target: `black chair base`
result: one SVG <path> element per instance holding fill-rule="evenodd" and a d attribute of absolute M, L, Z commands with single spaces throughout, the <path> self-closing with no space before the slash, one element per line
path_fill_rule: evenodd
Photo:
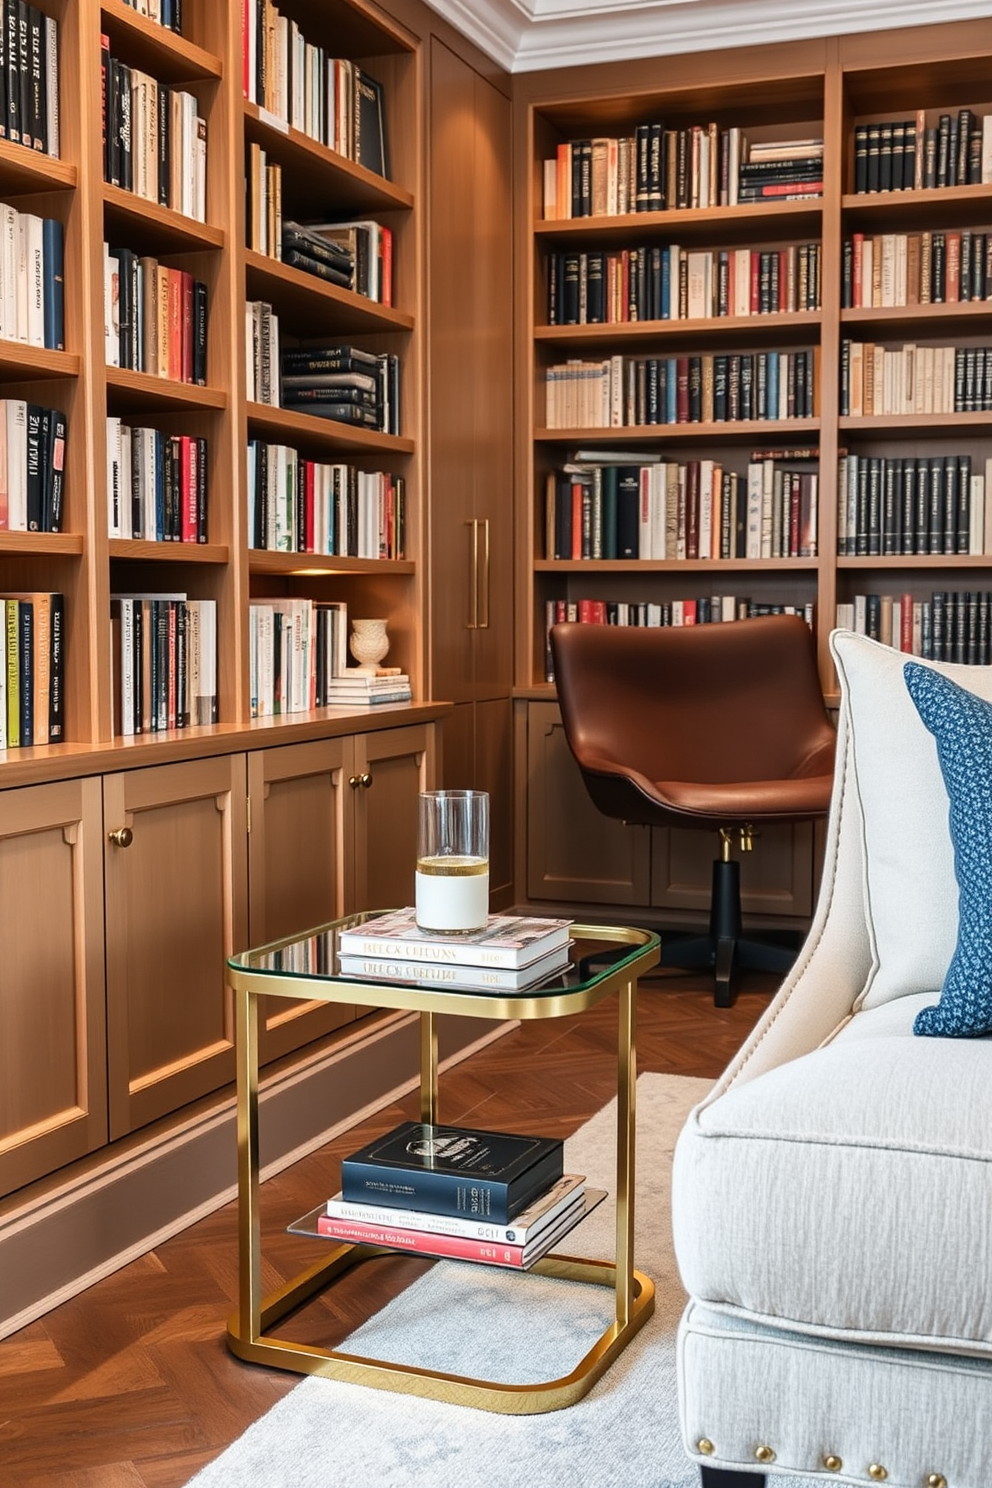
<path fill-rule="evenodd" d="M 743 937 L 739 863 L 733 860 L 716 859 L 713 864 L 713 875 L 709 933 L 705 936 L 684 938 L 663 936 L 661 964 L 685 969 L 712 968 L 714 972 L 714 1005 L 718 1007 L 732 1006 L 736 973 L 740 970 L 755 970 L 785 974 L 794 962 L 800 947 L 751 939 Z"/>
<path fill-rule="evenodd" d="M 721 1469 L 700 1465 L 701 1481 L 702 1488 L 762 1488 L 765 1482 L 765 1473 L 754 1473 L 729 1469 Z"/>

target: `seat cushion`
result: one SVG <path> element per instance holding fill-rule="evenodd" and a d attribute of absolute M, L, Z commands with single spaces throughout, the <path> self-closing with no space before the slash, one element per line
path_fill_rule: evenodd
<path fill-rule="evenodd" d="M 874 1007 L 891 998 L 923 991 L 938 995 L 957 943 L 958 897 L 948 819 L 948 800 L 934 742 L 911 699 L 904 676 L 906 655 L 861 636 L 841 631 L 833 633 L 831 645 L 844 688 L 852 744 L 856 787 L 863 817 L 866 870 L 866 910 L 876 963 L 860 999 L 864 1008 Z M 979 697 L 992 702 L 992 668 L 923 662 Z"/>
<path fill-rule="evenodd" d="M 677 1258 L 686 1289 L 698 1301 L 758 1320 L 865 1342 L 927 1347 L 992 1356 L 992 1298 L 988 1259 L 992 1249 L 992 1042 L 913 1038 L 911 1021 L 931 997 L 919 994 L 855 1015 L 828 1044 L 732 1089 L 692 1113 L 677 1145 L 673 1177 L 673 1214 Z"/>

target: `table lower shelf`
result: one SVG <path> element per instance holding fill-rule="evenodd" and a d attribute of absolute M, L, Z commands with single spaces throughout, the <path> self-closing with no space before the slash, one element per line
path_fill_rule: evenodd
<path fill-rule="evenodd" d="M 397 1254 L 393 1248 L 365 1245 L 337 1245 L 331 1255 L 263 1299 L 259 1320 L 245 1331 L 238 1311 L 228 1322 L 228 1346 L 241 1359 L 274 1367 L 500 1413 L 523 1415 L 549 1412 L 573 1405 L 587 1393 L 653 1313 L 655 1303 L 654 1282 L 635 1269 L 627 1318 L 614 1320 L 569 1374 L 553 1380 L 516 1384 L 491 1381 L 420 1368 L 266 1336 L 269 1329 L 352 1268 L 367 1261 Z M 617 1276 L 614 1262 L 548 1254 L 531 1268 L 535 1274 L 616 1290 Z"/>

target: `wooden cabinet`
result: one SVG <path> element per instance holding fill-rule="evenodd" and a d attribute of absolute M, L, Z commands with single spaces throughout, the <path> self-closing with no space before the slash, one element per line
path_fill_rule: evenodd
<path fill-rule="evenodd" d="M 686 911 L 692 919 L 709 912 L 713 858 L 718 854 L 716 833 L 628 826 L 598 813 L 589 797 L 567 743 L 557 703 L 532 701 L 518 703 L 518 751 L 527 761 L 524 807 L 518 826 L 524 847 L 527 898 L 530 902 L 619 906 L 649 917 L 663 911 L 669 921 Z M 755 838 L 754 851 L 740 855 L 744 913 L 785 921 L 807 918 L 812 908 L 814 851 L 811 825 L 768 829 Z"/>
<path fill-rule="evenodd" d="M 387 729 L 354 736 L 353 808 L 354 814 L 354 879 L 346 898 L 347 911 L 408 905 L 414 903 L 414 878 L 416 861 L 418 794 L 435 786 L 434 730 L 432 725 L 413 725 L 405 728 Z"/>
<path fill-rule="evenodd" d="M 228 1082 L 234 1074 L 232 1009 L 224 971 L 225 958 L 246 944 L 247 918 L 245 757 L 241 753 L 109 775 L 104 780 L 108 1052 L 111 1138 L 118 1137 Z"/>
<path fill-rule="evenodd" d="M 0 938 L 4 947 L 0 986 L 0 1193 L 8 1192 L 99 1147 L 107 1137 L 102 865 L 102 806 L 99 780 L 82 779 L 7 791 L 0 794 Z"/>

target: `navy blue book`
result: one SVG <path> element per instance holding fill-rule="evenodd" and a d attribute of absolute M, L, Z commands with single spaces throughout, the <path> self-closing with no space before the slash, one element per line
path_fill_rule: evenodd
<path fill-rule="evenodd" d="M 421 1209 L 433 1213 L 471 1216 L 506 1223 L 563 1175 L 563 1147 L 562 1140 L 408 1122 L 387 1133 L 342 1161 L 342 1193 L 345 1200 L 366 1201 L 373 1199 L 401 1209 Z"/>

